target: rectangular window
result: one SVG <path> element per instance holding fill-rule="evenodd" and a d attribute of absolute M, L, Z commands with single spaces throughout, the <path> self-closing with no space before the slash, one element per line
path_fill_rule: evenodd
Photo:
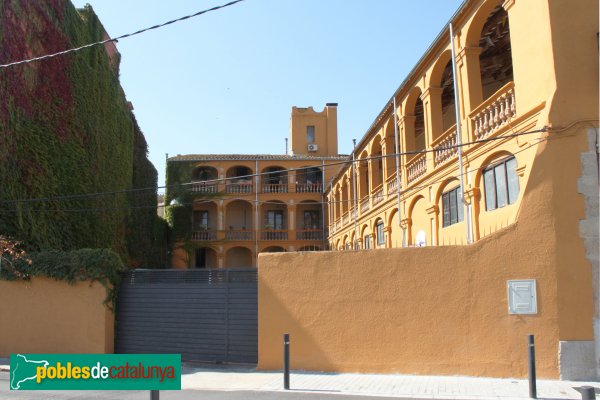
<path fill-rule="evenodd" d="M 195 230 L 204 229 L 208 228 L 208 211 L 194 211 L 193 219 L 194 221 L 194 228 Z"/>
<path fill-rule="evenodd" d="M 519 187 L 518 176 L 516 172 L 516 158 L 512 158 L 506 162 L 506 166 L 508 186 L 508 200 L 509 204 L 515 203 L 518 197 L 519 191 Z"/>
<path fill-rule="evenodd" d="M 485 199 L 486 201 L 486 210 L 490 211 L 496 209 L 496 188 L 494 175 L 494 171 L 495 170 L 491 169 L 484 172 Z"/>
<path fill-rule="evenodd" d="M 500 164 L 494 168 L 494 175 L 496 182 L 496 194 L 497 198 L 496 200 L 497 204 L 497 208 L 500 208 L 506 206 L 508 201 L 507 196 L 507 186 L 505 170 L 505 164 Z"/>
<path fill-rule="evenodd" d="M 266 227 L 277 230 L 281 230 L 285 229 L 284 226 L 284 218 L 283 211 L 279 211 L 275 210 L 277 211 L 268 211 L 267 214 L 267 222 Z"/>
<path fill-rule="evenodd" d="M 376 226 L 377 240 L 377 245 L 380 246 L 385 244 L 385 239 L 384 226 L 383 222 L 379 222 Z"/>
<path fill-rule="evenodd" d="M 516 172 L 517 163 L 515 157 L 510 158 L 490 167 L 484 171 L 484 188 L 485 194 L 486 210 L 489 211 L 506 206 L 506 205 L 515 203 L 519 194 L 519 187 L 518 176 Z"/>
<path fill-rule="evenodd" d="M 315 142 L 315 126 L 310 125 L 308 126 L 307 127 L 307 143 L 310 144 Z"/>
<path fill-rule="evenodd" d="M 370 249 L 371 247 L 371 240 L 370 235 L 366 235 L 364 239 L 364 249 Z"/>
<path fill-rule="evenodd" d="M 443 228 L 462 221 L 463 219 L 463 208 L 464 206 L 461 200 L 461 195 L 460 186 L 443 194 L 442 198 L 443 218 Z"/>
<path fill-rule="evenodd" d="M 315 210 L 310 210 L 308 211 L 304 211 L 304 229 L 319 229 L 320 225 L 320 212 Z"/>

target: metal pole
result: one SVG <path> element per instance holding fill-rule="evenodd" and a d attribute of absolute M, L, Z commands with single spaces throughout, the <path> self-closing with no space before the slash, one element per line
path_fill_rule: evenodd
<path fill-rule="evenodd" d="M 159 391 L 157 390 L 151 390 L 150 393 L 150 400 L 159 400 Z"/>
<path fill-rule="evenodd" d="M 454 38 L 452 24 L 449 24 L 450 40 L 451 46 L 452 66 L 454 89 L 455 110 L 456 126 L 456 141 L 458 157 L 458 169 L 460 184 L 460 196 L 462 204 L 464 208 L 465 221 L 466 225 L 467 243 L 472 243 L 471 221 L 469 208 L 465 200 L 464 193 L 463 165 L 462 158 L 460 110 L 459 109 L 458 83 L 456 73 L 456 63 L 454 43 Z"/>
<path fill-rule="evenodd" d="M 352 243 L 353 249 L 356 250 L 356 241 L 358 240 L 357 221 L 358 208 L 357 203 L 357 189 L 356 166 L 355 156 L 356 144 L 356 139 L 352 139 L 353 143 L 353 150 L 352 154 L 353 162 L 352 160 L 353 172 L 353 194 L 354 198 L 353 213 L 354 228 L 355 238 L 354 243 Z"/>
<path fill-rule="evenodd" d="M 325 160 L 322 160 L 321 188 L 322 199 L 321 201 L 322 209 L 322 213 L 321 217 L 322 221 L 322 250 L 326 250 L 327 246 L 326 228 L 325 215 L 326 208 L 325 205 L 326 200 L 325 193 Z"/>
<path fill-rule="evenodd" d="M 582 400 L 595 400 L 596 398 L 595 392 L 595 388 L 590 386 L 582 386 L 580 389 Z"/>
<path fill-rule="evenodd" d="M 535 354 L 534 335 L 528 335 L 528 366 L 529 388 L 529 398 L 537 399 L 536 377 L 535 358 Z"/>
<path fill-rule="evenodd" d="M 258 269 L 258 262 L 259 246 L 258 237 L 260 233 L 259 206 L 258 196 L 260 181 L 259 175 L 258 168 L 258 160 L 255 160 L 255 190 L 254 188 L 255 194 L 255 229 L 254 233 L 255 239 L 255 252 L 256 266 Z"/>
<path fill-rule="evenodd" d="M 289 350 L 290 343 L 289 334 L 287 333 L 285 334 L 284 335 L 284 389 L 289 391 L 290 387 L 290 348 Z"/>
<path fill-rule="evenodd" d="M 396 99 L 394 95 L 393 102 L 394 131 L 395 147 L 395 153 L 396 169 L 397 191 L 398 220 L 399 227 L 402 231 L 401 220 L 401 190 L 400 167 L 400 162 L 399 137 L 396 108 Z M 405 245 L 405 235 L 403 231 L 402 236 L 402 247 L 406 246 Z"/>

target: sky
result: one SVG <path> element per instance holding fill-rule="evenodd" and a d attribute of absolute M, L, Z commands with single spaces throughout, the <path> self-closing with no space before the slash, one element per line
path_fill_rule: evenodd
<path fill-rule="evenodd" d="M 238 4 L 120 41 L 117 46 L 121 55 L 120 80 L 149 146 L 149 158 L 159 172 L 159 186 L 164 185 L 166 155 L 189 154 L 284 154 L 292 106 L 312 107 L 320 112 L 328 101 L 338 103 L 338 142 L 341 155 L 352 152 L 352 138 L 360 140 L 393 94 L 461 4 L 461 0 L 246 0 Z M 77 8 L 90 3 L 110 36 L 114 37 L 222 4 L 228 0 L 71 0 Z"/>

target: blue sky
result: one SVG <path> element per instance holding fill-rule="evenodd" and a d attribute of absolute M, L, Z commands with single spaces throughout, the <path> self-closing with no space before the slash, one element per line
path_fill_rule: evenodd
<path fill-rule="evenodd" d="M 121 55 L 121 84 L 135 108 L 135 114 L 149 144 L 150 158 L 159 172 L 159 186 L 164 184 L 165 154 L 220 153 L 285 153 L 285 139 L 289 134 L 289 119 L 292 106 L 312 106 L 319 112 L 327 102 L 339 102 L 338 113 L 339 152 L 348 154 L 352 148 L 352 138 L 360 139 L 396 89 L 458 8 L 462 0 L 247 0 L 230 7 L 120 41 L 117 45 Z M 113 37 L 218 5 L 228 1 L 156 0 L 71 0 L 78 8 L 90 2 L 108 32 Z"/>

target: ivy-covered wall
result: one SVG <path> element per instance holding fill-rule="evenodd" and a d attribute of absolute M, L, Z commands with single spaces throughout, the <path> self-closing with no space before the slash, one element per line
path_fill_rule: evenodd
<path fill-rule="evenodd" d="M 192 172 L 195 167 L 195 162 L 181 161 L 167 161 L 166 170 L 166 183 L 167 189 L 165 193 L 165 217 L 168 224 L 169 249 L 172 254 L 182 250 L 188 254 L 187 261 L 192 262 L 192 253 L 199 247 L 207 247 L 214 246 L 219 241 L 209 242 L 204 241 L 200 243 L 192 241 L 193 205 L 195 201 L 199 201 L 214 200 L 222 198 L 223 193 L 203 193 L 190 191 L 189 183 L 191 182 Z"/>
<path fill-rule="evenodd" d="M 128 192 L 133 188 L 151 188 L 157 185 L 157 172 L 147 158 L 147 144 L 135 120 L 118 79 L 118 53 L 111 61 L 104 47 L 96 46 L 71 54 L 0 70 L 0 232 L 23 241 L 30 250 L 70 250 L 82 248 L 110 248 L 117 252 L 128 264 L 136 266 L 163 266 L 158 259 L 152 259 L 156 247 L 165 246 L 156 212 L 156 191 Z M 68 0 L 0 0 L 0 64 L 63 50 L 103 39 L 104 29 L 90 6 L 78 11 Z M 76 198 L 61 199 L 60 196 L 82 194 Z M 42 199 L 46 200 L 21 202 L 25 199 Z M 84 194 L 112 192 L 103 195 Z"/>

